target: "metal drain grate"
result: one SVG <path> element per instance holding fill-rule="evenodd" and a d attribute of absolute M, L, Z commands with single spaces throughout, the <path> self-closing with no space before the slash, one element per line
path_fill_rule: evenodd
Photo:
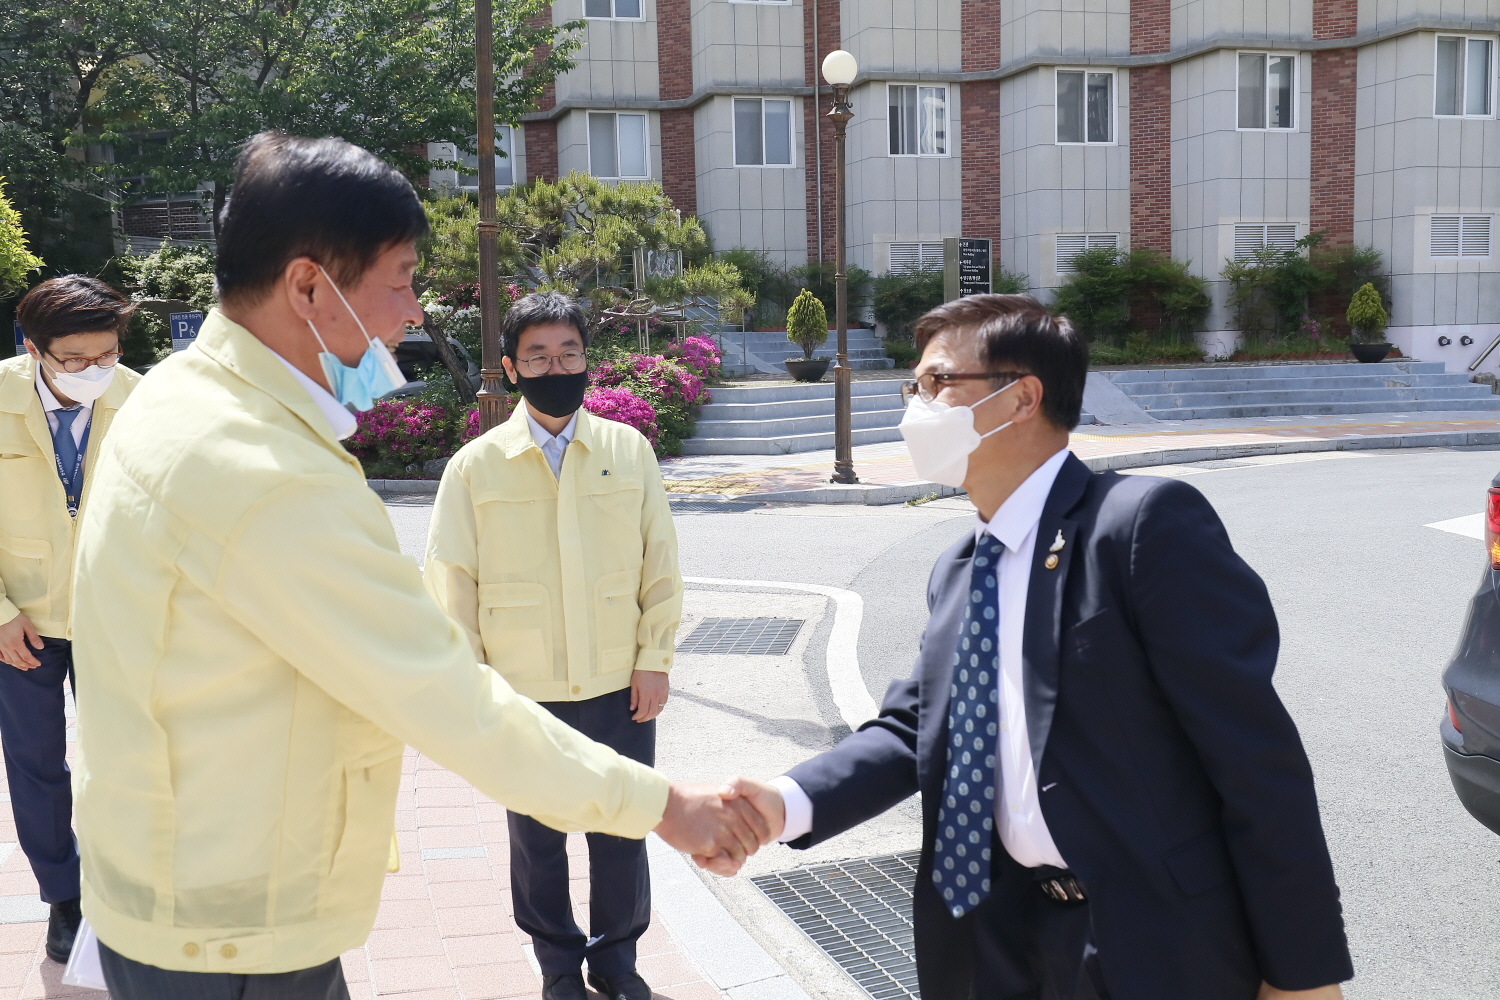
<path fill-rule="evenodd" d="M 741 619 L 725 618 L 706 618 L 675 648 L 678 653 L 721 654 L 785 655 L 804 624 L 804 620 L 768 618 Z"/>
<path fill-rule="evenodd" d="M 686 500 L 671 499 L 669 504 L 673 513 L 711 513 L 744 512 L 763 507 L 763 503 L 746 501 Z"/>
<path fill-rule="evenodd" d="M 919 852 L 915 851 L 814 866 L 754 877 L 751 881 L 830 957 L 874 1000 L 902 1000 L 919 997 L 912 931 L 912 894 Z"/>

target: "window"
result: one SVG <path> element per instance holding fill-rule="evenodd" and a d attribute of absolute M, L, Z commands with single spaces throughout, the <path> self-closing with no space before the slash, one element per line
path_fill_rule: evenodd
<path fill-rule="evenodd" d="M 1436 42 L 1435 97 L 1435 116 L 1492 117 L 1494 68 L 1493 63 L 1494 40 L 1487 38 L 1438 36 Z"/>
<path fill-rule="evenodd" d="M 1115 106 L 1114 93 L 1114 73 L 1077 70 L 1057 70 L 1056 75 L 1056 109 L 1057 121 L 1056 142 L 1060 144 L 1114 143 Z"/>
<path fill-rule="evenodd" d="M 1488 215 L 1436 215 L 1431 218 L 1430 241 L 1430 256 L 1434 258 L 1489 258 L 1492 254 L 1493 217 Z"/>
<path fill-rule="evenodd" d="M 1288 251 L 1296 250 L 1297 237 L 1296 224 L 1244 224 L 1235 226 L 1234 231 L 1233 260 L 1243 262 L 1255 261 L 1256 252 L 1265 249 Z"/>
<path fill-rule="evenodd" d="M 1279 129 L 1286 130 L 1295 129 L 1294 105 L 1296 89 L 1294 56 L 1244 52 L 1238 54 L 1238 128 L 1252 130 Z"/>
<path fill-rule="evenodd" d="M 907 273 L 942 269 L 944 265 L 944 244 L 940 241 L 935 242 L 912 242 L 890 243 L 889 248 L 889 270 L 894 273 Z"/>
<path fill-rule="evenodd" d="M 1054 271 L 1059 275 L 1074 273 L 1076 258 L 1087 251 L 1108 248 L 1114 249 L 1119 247 L 1119 233 L 1057 233 L 1055 239 Z"/>
<path fill-rule="evenodd" d="M 948 156 L 948 121 L 947 88 L 909 85 L 888 85 L 888 113 L 889 151 L 891 156 Z"/>
<path fill-rule="evenodd" d="M 791 101 L 774 99 L 738 99 L 733 100 L 735 161 L 736 166 L 792 166 L 792 140 Z"/>
<path fill-rule="evenodd" d="M 649 176 L 648 163 L 647 116 L 643 114 L 607 113 L 590 112 L 587 117 L 590 173 L 600 178 L 644 178 Z"/>
<path fill-rule="evenodd" d="M 585 18 L 590 19 L 621 19 L 638 20 L 642 19 L 641 0 L 585 0 Z"/>
<path fill-rule="evenodd" d="M 515 182 L 515 170 L 513 132 L 512 126 L 500 126 L 496 128 L 495 150 L 496 189 L 511 187 Z M 477 168 L 478 164 L 478 155 L 464 153 L 458 157 L 463 168 L 458 175 L 458 187 L 469 190 L 477 190 L 478 186 Z"/>

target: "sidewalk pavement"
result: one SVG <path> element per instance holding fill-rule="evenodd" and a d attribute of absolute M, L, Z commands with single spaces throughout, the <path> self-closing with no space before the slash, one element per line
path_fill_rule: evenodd
<path fill-rule="evenodd" d="M 1095 471 L 1239 458 L 1260 455 L 1336 450 L 1500 445 L 1500 419 L 1472 411 L 1172 421 L 1127 425 L 1082 425 L 1071 436 L 1071 449 Z M 961 491 L 919 480 L 902 441 L 854 447 L 852 455 L 859 485 L 830 485 L 833 450 L 777 456 L 695 456 L 662 460 L 661 465 L 669 494 L 785 502 L 891 504 L 935 494 L 950 495 Z"/>

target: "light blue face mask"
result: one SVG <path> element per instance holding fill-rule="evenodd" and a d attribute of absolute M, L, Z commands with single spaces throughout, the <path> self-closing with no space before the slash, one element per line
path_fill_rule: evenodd
<path fill-rule="evenodd" d="M 369 344 L 357 367 L 347 366 L 329 350 L 311 320 L 306 321 L 323 349 L 318 357 L 331 391 L 341 404 L 362 411 L 369 410 L 376 400 L 405 384 L 406 380 L 395 360 L 383 341 L 370 337 L 362 322 L 336 284 L 319 264 L 320 270 L 351 315 Z"/>

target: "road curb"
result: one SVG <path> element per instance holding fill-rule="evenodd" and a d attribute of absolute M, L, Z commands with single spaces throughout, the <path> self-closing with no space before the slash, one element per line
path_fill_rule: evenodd
<path fill-rule="evenodd" d="M 438 489 L 439 480 L 404 480 L 368 479 L 367 484 L 371 489 L 379 493 L 418 495 L 435 495 Z"/>

